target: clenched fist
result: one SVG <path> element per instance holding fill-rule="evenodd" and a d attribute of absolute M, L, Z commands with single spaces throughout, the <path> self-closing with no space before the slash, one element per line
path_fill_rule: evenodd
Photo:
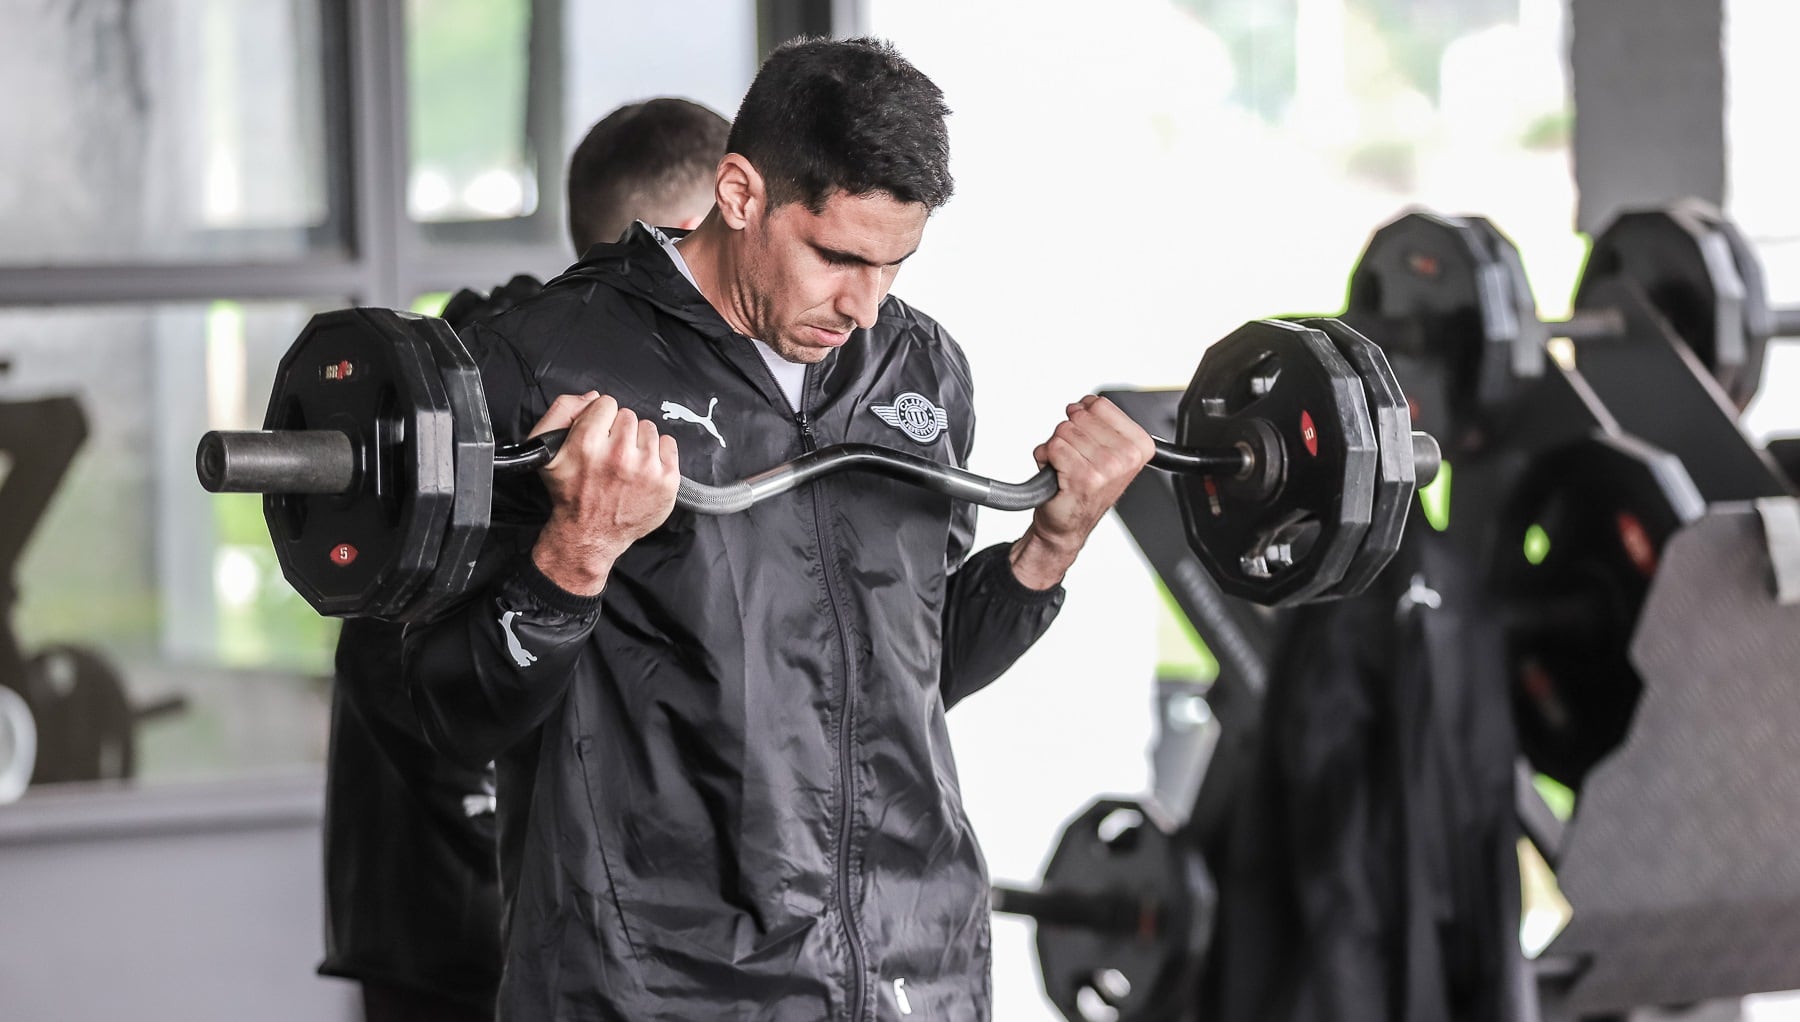
<path fill-rule="evenodd" d="M 1013 546 L 1011 561 L 1016 578 L 1032 589 L 1046 589 L 1059 583 L 1091 532 L 1155 452 L 1154 442 L 1147 432 L 1109 400 L 1091 394 L 1066 408 L 1067 419 L 1058 425 L 1049 440 L 1034 450 L 1036 461 L 1057 471 L 1059 490 L 1053 498 L 1035 510 L 1031 529 Z"/>
<path fill-rule="evenodd" d="M 592 596 L 602 590 L 613 563 L 631 544 L 663 523 L 672 511 L 680 479 L 677 444 L 673 437 L 661 435 L 652 421 L 642 420 L 611 397 L 592 392 L 558 397 L 533 429 L 532 435 L 566 427 L 570 431 L 556 457 L 541 472 L 552 500 L 551 514 L 533 549 L 534 562 L 549 579 L 569 592 Z"/>

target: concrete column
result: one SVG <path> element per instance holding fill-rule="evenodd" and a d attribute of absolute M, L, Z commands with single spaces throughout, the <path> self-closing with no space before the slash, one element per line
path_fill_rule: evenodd
<path fill-rule="evenodd" d="M 1621 207 L 1660 203 L 1686 195 L 1722 203 L 1725 184 L 1725 73 L 1722 40 L 1724 0 L 1571 0 L 1571 72 L 1576 119 L 1573 144 L 1574 171 L 1579 194 L 1577 228 L 1594 232 Z"/>

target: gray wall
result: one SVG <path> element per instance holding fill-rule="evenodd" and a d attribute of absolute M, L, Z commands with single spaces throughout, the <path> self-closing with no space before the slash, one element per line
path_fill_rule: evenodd
<path fill-rule="evenodd" d="M 0 1018 L 14 1020 L 181 1022 L 351 1022 L 361 1018 L 353 985 L 313 974 L 322 952 L 320 836 L 323 785 L 315 775 L 282 779 L 140 790 L 82 791 L 29 796 L 0 814 Z"/>
<path fill-rule="evenodd" d="M 1571 0 L 1571 76 L 1576 115 L 1573 154 L 1579 197 L 1577 229 L 1592 232 L 1603 226 L 1620 208 L 1658 204 L 1688 195 L 1722 205 L 1725 185 L 1725 72 L 1722 42 L 1724 0 Z"/>

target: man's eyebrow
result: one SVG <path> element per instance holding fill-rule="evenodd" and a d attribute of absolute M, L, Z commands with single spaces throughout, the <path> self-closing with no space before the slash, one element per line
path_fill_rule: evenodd
<path fill-rule="evenodd" d="M 812 247 L 822 256 L 830 262 L 861 265 L 872 267 L 880 267 L 884 265 L 857 254 L 835 249 L 814 243 Z M 899 266 L 917 252 L 916 248 L 887 266 Z"/>

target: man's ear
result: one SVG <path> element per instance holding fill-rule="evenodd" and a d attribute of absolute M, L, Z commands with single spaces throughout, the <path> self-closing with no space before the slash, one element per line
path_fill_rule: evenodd
<path fill-rule="evenodd" d="M 761 175 L 748 160 L 736 153 L 728 153 L 719 164 L 715 187 L 715 199 L 718 211 L 726 226 L 734 230 L 741 230 L 756 216 L 761 214 L 766 202 L 765 184 Z"/>

